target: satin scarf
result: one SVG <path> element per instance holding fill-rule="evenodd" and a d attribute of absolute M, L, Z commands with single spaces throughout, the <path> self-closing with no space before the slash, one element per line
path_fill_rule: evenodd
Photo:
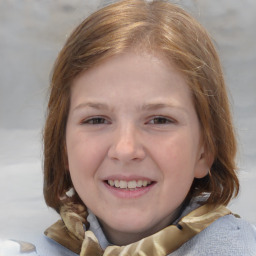
<path fill-rule="evenodd" d="M 207 204 L 200 207 L 191 212 L 180 220 L 177 225 L 171 225 L 158 232 L 139 241 L 125 246 L 108 246 L 104 251 L 100 246 L 98 240 L 92 231 L 88 230 L 89 226 L 87 219 L 88 214 L 85 206 L 79 204 L 75 204 L 71 202 L 67 202 L 61 207 L 60 212 L 62 219 L 58 221 L 45 231 L 45 235 L 81 256 L 161 256 L 165 256 L 173 252 L 183 245 L 186 242 L 203 230 L 220 217 L 231 214 L 231 211 L 224 206 L 221 205 L 214 208 L 210 205 Z"/>

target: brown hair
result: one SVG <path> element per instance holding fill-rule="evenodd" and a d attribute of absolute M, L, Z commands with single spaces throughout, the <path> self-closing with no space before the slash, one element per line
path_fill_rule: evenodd
<path fill-rule="evenodd" d="M 142 0 L 124 0 L 108 6 L 96 12 L 82 22 L 74 31 L 68 39 L 57 59 L 53 70 L 48 107 L 48 113 L 44 133 L 44 195 L 47 204 L 58 211 L 60 202 L 59 197 L 73 185 L 67 167 L 67 158 L 65 148 L 65 133 L 70 101 L 70 88 L 75 77 L 82 72 L 98 64 L 105 59 L 135 47 L 151 52 L 160 53 L 167 59 L 175 63 L 177 68 L 182 72 L 193 93 L 194 103 L 202 129 L 202 137 L 207 148 L 214 156 L 214 161 L 209 175 L 201 179 L 195 179 L 188 197 L 193 197 L 204 192 L 211 192 L 207 202 L 213 204 L 227 204 L 233 196 L 237 196 L 239 185 L 235 170 L 236 141 L 229 108 L 227 93 L 219 58 L 208 34 L 198 22 L 179 7 L 164 1 L 146 2 Z M 80 200 L 77 194 L 75 199 Z"/>

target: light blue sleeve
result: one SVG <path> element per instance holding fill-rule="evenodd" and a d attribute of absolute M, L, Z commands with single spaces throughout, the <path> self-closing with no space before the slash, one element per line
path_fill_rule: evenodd
<path fill-rule="evenodd" d="M 40 235 L 40 236 L 36 238 L 31 242 L 20 241 L 14 240 L 0 240 L 0 256 L 79 256 L 66 248 L 52 240 L 48 238 L 43 235 Z"/>
<path fill-rule="evenodd" d="M 9 240 L 0 240 L 0 256 L 16 256 L 20 255 L 29 256 L 37 256 L 36 249 L 36 248 L 33 244 L 24 242 L 21 243 L 17 241 Z"/>
<path fill-rule="evenodd" d="M 256 231 L 255 227 L 243 219 L 237 218 L 232 215 L 229 215 L 222 217 L 217 220 L 204 230 L 187 242 L 176 251 L 167 256 L 256 256 Z"/>

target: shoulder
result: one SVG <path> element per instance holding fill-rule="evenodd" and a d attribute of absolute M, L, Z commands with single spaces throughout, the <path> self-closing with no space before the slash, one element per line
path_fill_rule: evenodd
<path fill-rule="evenodd" d="M 226 253 L 225 255 L 241 255 L 246 256 L 252 255 L 256 256 L 256 228 L 252 225 L 246 221 L 240 218 L 236 218 L 236 217 L 232 215 L 228 215 L 219 219 L 210 225 L 201 236 L 206 240 L 210 240 L 209 243 L 212 249 L 216 248 L 216 250 L 221 250 Z"/>
<path fill-rule="evenodd" d="M 47 256 L 51 255 L 58 256 L 79 256 L 56 242 L 45 236 L 41 235 L 41 236 L 36 237 L 30 241 L 11 240 L 0 240 L 0 255 L 3 256 L 19 256 L 17 255 L 24 256 Z"/>
<path fill-rule="evenodd" d="M 169 255 L 172 256 L 183 256 L 187 255 L 194 256 L 214 256 L 218 255 L 233 256 L 256 256 L 256 227 L 244 220 L 236 217 L 232 215 L 227 215 L 220 218 L 214 222 L 208 227 L 190 240 L 181 247 L 175 252 Z"/>
<path fill-rule="evenodd" d="M 79 255 L 75 253 L 65 247 L 53 240 L 45 236 L 43 236 L 42 239 L 42 246 L 40 246 L 41 254 L 39 252 L 38 255 L 43 256 L 53 255 L 56 256 L 77 256 Z"/>
<path fill-rule="evenodd" d="M 56 256 L 79 256 L 60 244 L 49 238 L 43 235 L 37 240 L 36 244 L 36 248 L 38 255 L 43 256 L 53 255 Z"/>

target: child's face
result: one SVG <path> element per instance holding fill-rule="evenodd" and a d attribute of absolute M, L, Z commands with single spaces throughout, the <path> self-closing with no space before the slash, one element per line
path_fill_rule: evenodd
<path fill-rule="evenodd" d="M 80 197 L 87 206 L 99 219 L 110 241 L 117 244 L 129 243 L 158 231 L 172 222 L 187 194 L 195 177 L 200 178 L 207 174 L 208 168 L 200 132 L 200 127 L 196 112 L 194 107 L 190 90 L 182 76 L 175 68 L 160 58 L 147 54 L 138 55 L 132 52 L 128 52 L 110 59 L 82 74 L 74 81 L 72 89 L 70 110 L 67 123 L 66 140 L 69 169 L 74 186 Z"/>

